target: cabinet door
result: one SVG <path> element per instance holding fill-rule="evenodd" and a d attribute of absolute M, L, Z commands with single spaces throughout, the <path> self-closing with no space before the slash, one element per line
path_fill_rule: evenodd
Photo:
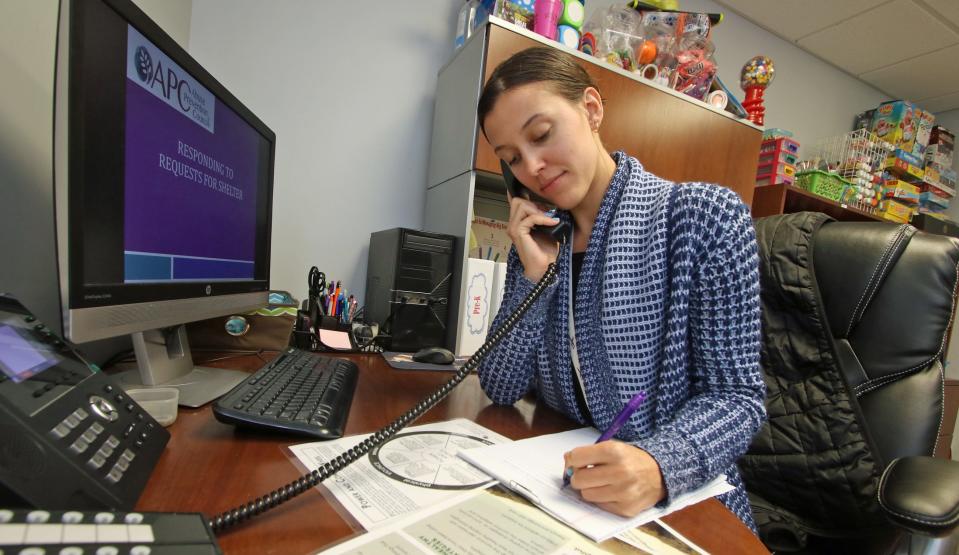
<path fill-rule="evenodd" d="M 648 171 L 675 182 L 700 181 L 720 184 L 735 190 L 748 206 L 752 202 L 759 148 L 762 137 L 761 131 L 751 126 L 731 119 L 702 106 L 616 72 L 606 67 L 597 59 L 595 63 L 576 58 L 598 85 L 605 101 L 605 116 L 600 132 L 604 146 L 610 151 L 622 150 L 638 158 Z M 543 44 L 506 28 L 490 25 L 485 67 L 484 84 L 496 66 L 513 54 L 526 48 Z M 478 130 L 475 168 L 499 175 L 499 162 L 482 133 Z"/>

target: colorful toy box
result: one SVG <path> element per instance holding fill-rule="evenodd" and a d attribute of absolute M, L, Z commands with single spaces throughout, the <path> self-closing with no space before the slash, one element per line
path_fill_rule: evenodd
<path fill-rule="evenodd" d="M 896 100 L 880 104 L 873 115 L 870 129 L 879 138 L 908 153 L 921 156 L 929 141 L 935 117 L 932 113 L 926 111 L 907 100 Z"/>
<path fill-rule="evenodd" d="M 937 145 L 942 151 L 947 153 L 951 158 L 954 148 L 955 142 L 955 138 L 954 134 L 944 127 L 936 125 L 938 126 L 934 126 L 930 138 L 929 145 Z"/>
<path fill-rule="evenodd" d="M 917 118 L 921 118 L 922 113 L 916 113 L 917 108 L 912 102 L 900 100 L 883 103 L 877 107 L 872 119 L 871 130 L 878 137 L 906 152 L 912 153 L 916 140 L 918 123 Z"/>
<path fill-rule="evenodd" d="M 939 213 L 948 209 L 950 203 L 950 199 L 942 197 L 931 192 L 924 192 L 920 194 L 919 209 L 925 213 Z"/>
<path fill-rule="evenodd" d="M 930 140 L 933 127 L 934 127 L 935 115 L 930 112 L 917 108 L 914 111 L 917 124 L 915 142 L 911 150 L 914 155 L 921 157 Z"/>
<path fill-rule="evenodd" d="M 882 195 L 884 199 L 890 199 L 907 204 L 915 204 L 919 202 L 919 196 L 921 192 L 920 187 L 898 179 L 892 178 L 883 182 Z"/>
<path fill-rule="evenodd" d="M 955 170 L 951 168 L 946 169 L 940 169 L 939 172 L 940 173 L 939 178 L 940 183 L 949 187 L 955 188 L 957 184 L 957 174 Z"/>
<path fill-rule="evenodd" d="M 890 156 L 885 159 L 883 169 L 891 173 L 904 180 L 915 183 L 921 182 L 924 176 L 923 164 L 922 159 L 917 157 L 908 151 L 901 148 L 895 150 Z"/>
<path fill-rule="evenodd" d="M 948 167 L 952 165 L 953 153 L 951 147 L 942 146 L 935 144 L 930 144 L 924 152 L 924 159 L 927 165 L 932 164 L 942 167 Z"/>
<path fill-rule="evenodd" d="M 893 200 L 884 200 L 879 203 L 877 214 L 884 219 L 900 223 L 908 223 L 913 213 L 913 209 L 906 205 Z"/>

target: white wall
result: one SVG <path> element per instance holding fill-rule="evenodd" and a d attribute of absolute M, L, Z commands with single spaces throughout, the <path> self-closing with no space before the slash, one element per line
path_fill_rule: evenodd
<path fill-rule="evenodd" d="M 0 290 L 15 295 L 44 322 L 60 330 L 57 272 L 54 248 L 52 168 L 53 83 L 57 17 L 57 3 L 52 1 L 6 0 L 0 4 L 0 73 L 4 82 L 0 88 L 0 238 Z"/>
<path fill-rule="evenodd" d="M 305 298 L 307 270 L 316 264 L 329 278 L 342 280 L 350 292 L 364 296 L 369 233 L 393 227 L 422 228 L 436 75 L 451 56 L 457 2 L 440 0 L 362 5 L 352 2 L 194 0 L 190 40 L 190 53 L 277 133 L 274 198 L 271 287 L 289 290 L 299 299 Z"/>
<path fill-rule="evenodd" d="M 0 290 L 14 294 L 43 321 L 57 330 L 61 329 L 58 279 L 54 241 L 52 147 L 54 65 L 59 3 L 55 0 L 3 0 L 0 4 L 0 73 L 3 77 L 0 87 L 0 238 Z M 189 35 L 190 0 L 136 0 L 141 7 L 184 45 Z M 112 352 L 129 345 L 129 339 L 86 345 L 83 349 L 94 359 L 101 360 Z"/>
<path fill-rule="evenodd" d="M 180 46 L 189 51 L 189 38 L 190 34 L 193 0 L 133 0 L 135 4 L 175 40 Z"/>
<path fill-rule="evenodd" d="M 741 101 L 745 94 L 739 87 L 740 71 L 745 62 L 756 55 L 762 54 L 770 57 L 774 61 L 776 74 L 773 82 L 765 92 L 765 128 L 777 127 L 792 131 L 802 147 L 812 146 L 818 139 L 838 135 L 851 130 L 855 114 L 874 107 L 889 98 L 876 89 L 759 27 L 710 0 L 683 0 L 681 4 L 683 10 L 711 13 L 722 12 L 725 16 L 721 24 L 714 29 L 712 36 L 715 46 L 720 78 Z M 587 0 L 587 17 L 611 5 L 625 4 L 617 0 Z"/>

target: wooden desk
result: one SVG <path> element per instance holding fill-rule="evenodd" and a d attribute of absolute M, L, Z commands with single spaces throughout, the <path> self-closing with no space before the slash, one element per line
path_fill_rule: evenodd
<path fill-rule="evenodd" d="M 228 510 L 295 480 L 300 474 L 286 446 L 309 441 L 305 438 L 244 432 L 215 421 L 209 405 L 198 409 L 180 408 L 177 420 L 170 428 L 172 437 L 136 508 L 145 511 L 197 511 L 209 516 Z M 310 553 L 329 544 L 360 533 L 343 520 L 324 496 L 314 489 L 289 502 L 225 532 L 218 539 L 226 554 L 291 555 Z M 394 419 L 451 377 L 445 372 L 392 370 L 379 355 L 346 355 L 360 367 L 358 384 L 345 434 L 370 433 Z M 482 392 L 476 376 L 470 376 L 445 399 L 414 424 L 419 424 L 465 417 L 506 436 L 517 439 L 574 428 L 574 422 L 526 398 L 512 407 L 493 406 Z M 717 500 L 711 499 L 666 517 L 666 521 L 710 553 L 768 553 L 761 543 L 740 521 Z M 251 355 L 208 365 L 255 370 L 265 361 Z"/>

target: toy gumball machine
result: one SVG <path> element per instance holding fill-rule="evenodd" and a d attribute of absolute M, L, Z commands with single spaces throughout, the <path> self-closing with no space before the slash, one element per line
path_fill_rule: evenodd
<path fill-rule="evenodd" d="M 763 97 L 764 91 L 772 82 L 775 74 L 774 65 L 771 59 L 766 56 L 760 55 L 752 58 L 743 66 L 741 74 L 741 88 L 746 92 L 746 97 L 742 104 L 748 114 L 748 119 L 761 127 L 764 123 L 764 114 Z"/>

